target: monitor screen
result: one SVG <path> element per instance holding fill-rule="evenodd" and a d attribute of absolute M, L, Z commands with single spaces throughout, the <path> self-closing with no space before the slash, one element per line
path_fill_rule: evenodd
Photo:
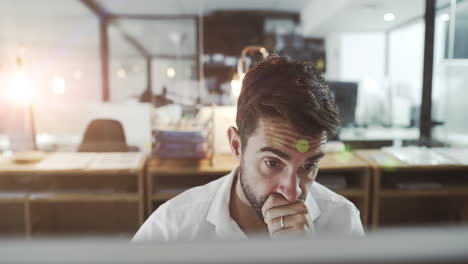
<path fill-rule="evenodd" d="M 341 125 L 344 127 L 351 127 L 355 125 L 355 116 L 357 100 L 358 83 L 354 82 L 349 82 L 329 81 L 328 83 L 329 87 L 333 93 L 335 101 L 339 108 L 343 124 Z"/>

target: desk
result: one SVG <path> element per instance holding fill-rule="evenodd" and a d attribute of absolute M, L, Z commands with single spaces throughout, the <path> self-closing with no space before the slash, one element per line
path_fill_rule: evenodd
<path fill-rule="evenodd" d="M 230 154 L 215 154 L 212 167 L 209 160 L 161 160 L 157 158 L 153 158 L 149 163 L 148 171 L 147 188 L 148 197 L 147 206 L 148 216 L 159 206 L 168 200 L 188 189 L 197 186 L 202 185 L 228 174 L 238 163 L 236 159 Z M 333 190 L 354 202 L 361 212 L 361 218 L 364 225 L 368 224 L 369 204 L 370 171 L 366 162 L 351 153 L 343 154 L 328 153 L 320 163 L 320 170 L 316 181 L 325 183 L 327 178 L 337 177 L 342 177 L 346 178 L 347 186 L 343 188 Z"/>
<path fill-rule="evenodd" d="M 382 150 L 360 150 L 354 152 L 368 162 L 372 168 L 373 181 L 372 186 L 371 221 L 372 227 L 389 226 L 402 226 L 468 223 L 468 165 L 455 164 L 439 165 L 411 165 Z"/>
<path fill-rule="evenodd" d="M 381 147 L 394 145 L 395 143 L 400 144 L 404 141 L 413 141 L 419 138 L 419 128 L 395 128 L 373 127 L 367 128 L 342 128 L 339 134 L 339 139 L 349 146 L 353 149 L 374 148 L 381 148 Z"/>
<path fill-rule="evenodd" d="M 0 212 L 10 217 L 0 218 L 0 234 L 24 235 L 28 236 L 45 235 L 121 234 L 132 235 L 144 221 L 144 194 L 143 184 L 146 159 L 142 153 L 54 153 L 45 155 L 41 162 L 30 164 L 17 164 L 7 157 L 0 157 Z"/>

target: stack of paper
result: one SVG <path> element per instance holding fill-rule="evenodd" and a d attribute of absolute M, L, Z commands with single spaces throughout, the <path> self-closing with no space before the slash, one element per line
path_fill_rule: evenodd
<path fill-rule="evenodd" d="M 439 153 L 431 149 L 424 147 L 416 147 L 410 146 L 412 147 L 389 147 L 383 148 L 383 151 L 393 155 L 400 160 L 408 164 L 413 165 L 449 165 L 458 164 L 458 162 Z"/>
<path fill-rule="evenodd" d="M 142 161 L 144 157 L 144 153 L 134 152 L 122 152 L 120 153 L 95 153 L 94 157 L 87 167 L 89 169 L 134 169 L 138 168 Z"/>
<path fill-rule="evenodd" d="M 51 154 L 44 159 L 40 162 L 35 165 L 37 169 L 48 170 L 75 170 L 86 169 L 96 153 L 83 153 L 61 152 Z"/>
<path fill-rule="evenodd" d="M 468 148 L 434 148 L 433 150 L 463 165 L 468 165 Z"/>

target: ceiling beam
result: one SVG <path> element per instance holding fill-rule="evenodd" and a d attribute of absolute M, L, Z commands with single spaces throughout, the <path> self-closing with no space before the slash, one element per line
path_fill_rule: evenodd
<path fill-rule="evenodd" d="M 118 19 L 125 19 L 146 20 L 192 20 L 197 19 L 197 15 L 161 15 L 141 14 L 138 15 L 134 14 L 113 14 L 112 17 Z"/>
<path fill-rule="evenodd" d="M 111 14 L 110 12 L 109 12 L 103 7 L 94 0 L 80 0 L 81 2 L 93 12 L 100 18 L 107 18 L 112 15 Z"/>
<path fill-rule="evenodd" d="M 113 22 L 113 23 L 118 29 L 121 33 L 124 39 L 132 45 L 140 54 L 146 58 L 152 57 L 151 56 L 151 52 L 147 49 L 144 47 L 145 46 L 130 34 L 124 30 L 122 26 L 116 21 Z"/>
<path fill-rule="evenodd" d="M 115 25 L 122 35 L 124 39 L 130 43 L 136 50 L 140 52 L 140 54 L 146 58 L 151 57 L 151 53 L 134 37 L 123 29 L 123 27 L 119 24 L 118 20 L 120 17 L 112 13 L 107 10 L 95 0 L 79 0 L 87 7 L 98 16 L 99 19 L 104 20 L 107 25 L 111 24 Z"/>
<path fill-rule="evenodd" d="M 175 59 L 188 60 L 193 60 L 197 59 L 197 55 L 180 55 L 162 54 L 151 54 L 152 59 L 153 58 L 162 59 L 177 60 Z"/>

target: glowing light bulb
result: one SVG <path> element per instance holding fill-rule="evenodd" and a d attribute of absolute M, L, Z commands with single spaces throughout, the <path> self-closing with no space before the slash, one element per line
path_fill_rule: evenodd
<path fill-rule="evenodd" d="M 173 67 L 169 67 L 167 70 L 167 76 L 170 78 L 174 78 L 176 74 L 176 72 L 174 68 Z"/>
<path fill-rule="evenodd" d="M 244 79 L 245 74 L 241 74 L 239 77 L 236 73 L 235 75 L 231 82 L 232 95 L 236 97 L 238 97 L 240 94 L 241 89 L 242 85 L 243 77 Z"/>
<path fill-rule="evenodd" d="M 30 80 L 26 77 L 26 75 L 23 70 L 18 70 L 15 75 L 11 89 L 11 93 L 10 94 L 13 101 L 18 104 L 27 104 L 31 103 L 33 95 L 33 93 Z"/>
<path fill-rule="evenodd" d="M 64 78 L 59 76 L 55 76 L 53 79 L 53 90 L 55 94 L 64 94 L 65 90 L 65 80 Z"/>
<path fill-rule="evenodd" d="M 124 70 L 126 69 L 120 68 L 117 70 L 117 76 L 120 78 L 125 78 L 127 75 L 126 71 Z"/>
<path fill-rule="evenodd" d="M 384 14 L 384 18 L 383 16 L 384 21 L 389 22 L 394 20 L 395 19 L 395 15 L 392 13 L 388 13 Z"/>

